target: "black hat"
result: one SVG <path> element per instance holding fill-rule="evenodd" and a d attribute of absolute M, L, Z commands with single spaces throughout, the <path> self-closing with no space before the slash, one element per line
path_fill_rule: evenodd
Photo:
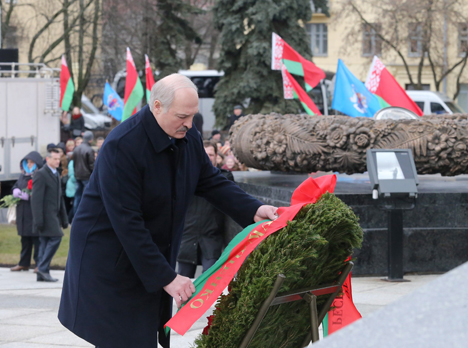
<path fill-rule="evenodd" d="M 213 130 L 211 134 L 213 136 L 217 134 L 220 134 L 220 131 L 218 130 Z"/>
<path fill-rule="evenodd" d="M 234 110 L 239 109 L 243 110 L 241 109 L 243 109 L 242 105 L 236 105 L 234 108 Z"/>
<path fill-rule="evenodd" d="M 64 143 L 63 142 L 59 142 L 56 146 L 58 148 L 62 149 L 63 152 L 66 153 L 66 147 Z"/>
<path fill-rule="evenodd" d="M 52 150 L 50 149 L 56 148 L 56 145 L 53 143 L 49 143 L 47 146 L 47 151 Z"/>

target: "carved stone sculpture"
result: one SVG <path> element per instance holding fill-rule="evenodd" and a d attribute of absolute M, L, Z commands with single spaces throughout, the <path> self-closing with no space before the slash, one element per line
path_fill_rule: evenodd
<path fill-rule="evenodd" d="M 344 116 L 318 116 L 269 114 L 244 116 L 231 127 L 231 140 L 234 153 L 238 159 L 249 167 L 266 170 L 303 173 L 319 171 L 335 171 L 349 174 L 366 172 L 366 150 L 372 148 L 392 149 L 401 148 L 408 148 L 413 151 L 416 167 L 419 174 L 431 174 L 440 173 L 447 176 L 468 173 L 468 115 L 425 116 L 418 120 L 376 120 L 368 118 L 355 118 Z"/>

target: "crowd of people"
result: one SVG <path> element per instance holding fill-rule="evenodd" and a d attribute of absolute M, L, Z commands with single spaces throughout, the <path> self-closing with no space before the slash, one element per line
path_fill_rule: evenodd
<path fill-rule="evenodd" d="M 21 199 L 16 208 L 16 219 L 18 235 L 21 236 L 21 251 L 19 264 L 13 267 L 10 271 L 27 271 L 31 266 L 32 257 L 36 266 L 33 272 L 37 274 L 37 281 L 58 281 L 50 276 L 50 263 L 61 242 L 63 234 L 61 228 L 67 228 L 79 206 L 83 192 L 94 168 L 94 164 L 104 140 L 103 136 L 95 140 L 92 132 L 81 129 L 79 133 L 69 129 L 70 137 L 66 142 L 52 143 L 47 145 L 47 154 L 45 158 L 35 151 L 29 153 L 20 162 L 21 175 L 12 188 L 13 197 Z M 74 108 L 74 114 L 78 109 Z"/>

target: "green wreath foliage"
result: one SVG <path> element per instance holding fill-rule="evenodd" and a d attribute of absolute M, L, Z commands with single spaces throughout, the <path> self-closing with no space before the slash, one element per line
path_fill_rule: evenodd
<path fill-rule="evenodd" d="M 235 279 L 231 281 L 229 294 L 220 296 L 216 305 L 208 335 L 200 335 L 195 341 L 195 348 L 238 348 L 247 331 L 251 326 L 263 301 L 268 297 L 278 274 L 284 274 L 286 278 L 279 294 L 292 290 L 310 287 L 335 281 L 343 267 L 345 260 L 352 254 L 353 249 L 361 246 L 363 233 L 356 216 L 351 209 L 333 194 L 325 193 L 316 203 L 305 206 L 287 226 L 266 238 L 249 256 L 239 270 Z M 300 346 L 310 329 L 309 307 L 303 300 L 275 306 L 270 308 L 249 347 L 279 347 L 284 348 Z M 317 302 L 319 311 L 325 300 L 319 296 Z"/>

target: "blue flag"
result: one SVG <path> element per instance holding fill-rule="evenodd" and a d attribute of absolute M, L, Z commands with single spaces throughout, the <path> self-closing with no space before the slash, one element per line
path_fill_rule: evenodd
<path fill-rule="evenodd" d="M 350 72 L 341 59 L 339 59 L 335 82 L 334 96 L 333 97 L 332 108 L 350 116 L 357 117 L 373 117 L 375 113 L 381 109 L 380 103 L 377 97 L 368 90 L 363 83 Z"/>
<path fill-rule="evenodd" d="M 108 82 L 106 82 L 104 91 L 103 102 L 108 108 L 108 111 L 110 115 L 116 119 L 116 120 L 121 121 L 122 118 L 123 108 L 124 103 L 123 102 L 119 95 L 114 91 Z"/>

